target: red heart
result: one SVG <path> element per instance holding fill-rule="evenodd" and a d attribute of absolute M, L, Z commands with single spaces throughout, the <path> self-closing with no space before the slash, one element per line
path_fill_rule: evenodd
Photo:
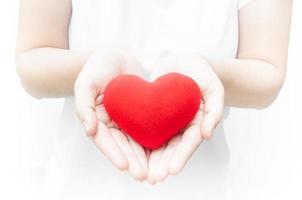
<path fill-rule="evenodd" d="M 148 82 L 137 76 L 131 75 L 122 75 L 117 77 L 110 82 L 105 89 L 103 102 L 106 110 L 110 117 L 119 127 L 136 141 L 145 147 L 151 149 L 155 149 L 161 146 L 187 126 L 191 122 L 198 110 L 201 102 L 202 94 L 197 84 L 189 77 L 176 73 L 170 73 L 160 77 L 153 82 Z"/>

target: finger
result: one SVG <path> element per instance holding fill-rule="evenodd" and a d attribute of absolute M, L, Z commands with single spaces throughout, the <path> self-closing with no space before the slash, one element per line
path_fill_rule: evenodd
<path fill-rule="evenodd" d="M 107 113 L 103 104 L 96 106 L 96 113 L 97 119 L 107 125 L 108 125 L 109 121 L 110 123 L 109 115 Z"/>
<path fill-rule="evenodd" d="M 76 86 L 75 89 L 75 103 L 76 113 L 78 117 L 84 126 L 86 130 L 86 132 L 88 136 L 92 136 L 96 134 L 98 124 L 97 121 L 97 117 L 95 112 L 95 108 L 96 106 L 95 101 L 97 94 L 96 94 L 89 89 L 81 86 Z"/>
<path fill-rule="evenodd" d="M 147 161 L 149 161 L 151 153 L 151 150 L 149 149 L 145 149 L 145 153 L 146 155 Z"/>
<path fill-rule="evenodd" d="M 190 122 L 189 126 L 192 125 L 199 125 L 199 127 L 203 118 L 203 104 L 201 104 L 200 107 L 192 121 Z"/>
<path fill-rule="evenodd" d="M 168 170 L 168 164 L 173 155 L 174 152 L 176 148 L 179 144 L 181 140 L 181 134 L 178 134 L 178 135 L 172 138 L 169 142 L 161 157 L 160 161 L 156 170 L 154 174 L 155 180 L 155 181 L 160 182 L 164 181 L 167 177 L 169 173 Z"/>
<path fill-rule="evenodd" d="M 114 128 L 118 129 L 118 127 L 116 123 L 114 121 L 110 120 L 108 113 L 107 113 L 105 108 L 103 104 L 101 105 L 96 107 L 96 111 L 97 119 L 105 124 L 109 128 Z"/>
<path fill-rule="evenodd" d="M 104 106 L 102 101 L 103 99 L 103 94 L 101 95 L 99 95 L 96 101 L 97 106 L 96 107 L 96 111 L 97 119 L 105 124 L 106 124 L 107 127 L 112 128 L 117 128 L 118 130 L 118 127 L 116 123 L 111 120 L 110 119 L 110 118 Z"/>
<path fill-rule="evenodd" d="M 119 129 L 117 124 L 112 120 L 109 120 L 107 124 L 108 127 L 111 128 Z"/>
<path fill-rule="evenodd" d="M 170 174 L 178 174 L 183 168 L 193 153 L 197 148 L 202 141 L 202 137 L 200 131 L 200 129 L 198 125 L 192 125 L 186 129 L 179 144 L 174 152 L 171 160 L 169 161 L 168 166 L 168 170 Z"/>
<path fill-rule="evenodd" d="M 158 149 L 151 151 L 150 157 L 149 160 L 149 165 L 148 178 L 148 182 L 153 185 L 154 184 L 156 183 L 154 175 L 155 175 L 155 173 L 157 166 L 158 165 L 161 158 L 163 151 L 164 153 L 165 146 L 163 146 Z"/>
<path fill-rule="evenodd" d="M 103 94 L 99 94 L 97 97 L 95 103 L 96 101 L 96 106 L 101 105 L 103 102 L 104 95 Z"/>
<path fill-rule="evenodd" d="M 212 133 L 215 128 L 220 121 L 222 117 L 224 104 L 224 91 L 222 86 L 217 86 L 217 87 L 213 89 L 208 91 L 208 93 L 204 95 L 204 108 L 203 110 L 204 116 L 201 123 L 201 127 L 200 127 L 202 135 L 204 139 L 209 139 L 212 135 Z"/>
<path fill-rule="evenodd" d="M 93 141 L 96 145 L 101 151 L 117 168 L 121 170 L 126 170 L 128 167 L 128 161 L 125 155 L 113 138 L 109 132 L 108 128 L 103 123 L 99 122 L 97 134 L 93 137 Z"/>
<path fill-rule="evenodd" d="M 117 143 L 126 156 L 128 160 L 129 165 L 128 170 L 131 175 L 136 179 L 140 181 L 143 181 L 146 177 L 146 173 L 145 175 L 144 170 L 139 161 L 128 140 L 125 134 L 123 133 L 119 130 L 114 128 L 110 128 L 110 131 L 114 139 Z"/>
<path fill-rule="evenodd" d="M 135 141 L 130 137 L 128 136 L 129 141 L 131 146 L 137 157 L 140 163 L 143 168 L 145 174 L 145 178 L 146 178 L 148 171 L 148 164 L 146 154 L 144 148 Z"/>

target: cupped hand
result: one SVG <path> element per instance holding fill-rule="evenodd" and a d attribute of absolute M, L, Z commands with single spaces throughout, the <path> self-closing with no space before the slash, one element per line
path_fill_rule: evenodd
<path fill-rule="evenodd" d="M 199 110 L 192 122 L 188 125 L 184 131 L 173 138 L 164 146 L 151 152 L 148 164 L 148 181 L 152 184 L 163 181 L 167 178 L 169 174 L 174 175 L 179 173 L 184 167 L 194 152 L 202 142 L 203 140 L 211 138 L 213 131 L 222 118 L 224 103 L 224 87 L 215 73 L 203 57 L 196 54 L 174 54 L 162 57 L 158 61 L 155 69 L 151 75 L 151 80 L 154 80 L 161 75 L 172 72 L 177 72 L 188 76 L 195 80 L 202 91 L 203 97 Z"/>
<path fill-rule="evenodd" d="M 133 58 L 120 52 L 114 51 L 97 51 L 90 56 L 81 71 L 74 85 L 74 91 L 76 112 L 78 117 L 84 126 L 87 134 L 104 155 L 120 170 L 128 170 L 131 175 L 137 180 L 142 181 L 146 179 L 147 175 L 147 158 L 144 148 L 120 130 L 110 119 L 107 114 L 102 102 L 104 90 L 109 81 L 120 74 L 127 73 L 141 75 L 140 69 L 140 64 Z"/>

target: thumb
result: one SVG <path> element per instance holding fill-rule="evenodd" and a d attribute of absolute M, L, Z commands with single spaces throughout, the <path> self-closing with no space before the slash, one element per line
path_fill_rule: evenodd
<path fill-rule="evenodd" d="M 75 103 L 76 113 L 78 117 L 82 123 L 85 129 L 88 136 L 93 136 L 96 134 L 98 122 L 97 124 L 97 118 L 95 110 L 96 106 L 95 99 L 97 94 L 93 95 L 90 91 L 89 89 L 81 88 L 77 87 L 76 89 L 75 87 Z"/>
<path fill-rule="evenodd" d="M 201 122 L 201 132 L 204 139 L 210 139 L 212 135 L 214 130 L 221 120 L 222 119 L 224 103 L 224 92 L 223 87 L 212 92 L 208 90 L 203 96 L 204 100 L 204 104 L 203 111 L 204 116 Z"/>
<path fill-rule="evenodd" d="M 205 139 L 210 139 L 212 137 L 214 129 L 215 129 L 218 124 L 220 120 L 217 115 L 216 117 L 215 114 L 209 113 L 207 114 L 205 114 L 201 124 L 201 129 L 202 137 Z"/>

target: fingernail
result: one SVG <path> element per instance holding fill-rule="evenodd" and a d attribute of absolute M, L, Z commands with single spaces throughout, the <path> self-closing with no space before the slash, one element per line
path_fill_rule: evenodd
<path fill-rule="evenodd" d="M 156 183 L 157 182 L 153 182 L 149 181 L 150 186 L 151 185 L 155 185 Z"/>
<path fill-rule="evenodd" d="M 154 181 L 150 179 L 147 180 L 149 184 L 154 185 L 155 185 L 155 181 Z"/>

